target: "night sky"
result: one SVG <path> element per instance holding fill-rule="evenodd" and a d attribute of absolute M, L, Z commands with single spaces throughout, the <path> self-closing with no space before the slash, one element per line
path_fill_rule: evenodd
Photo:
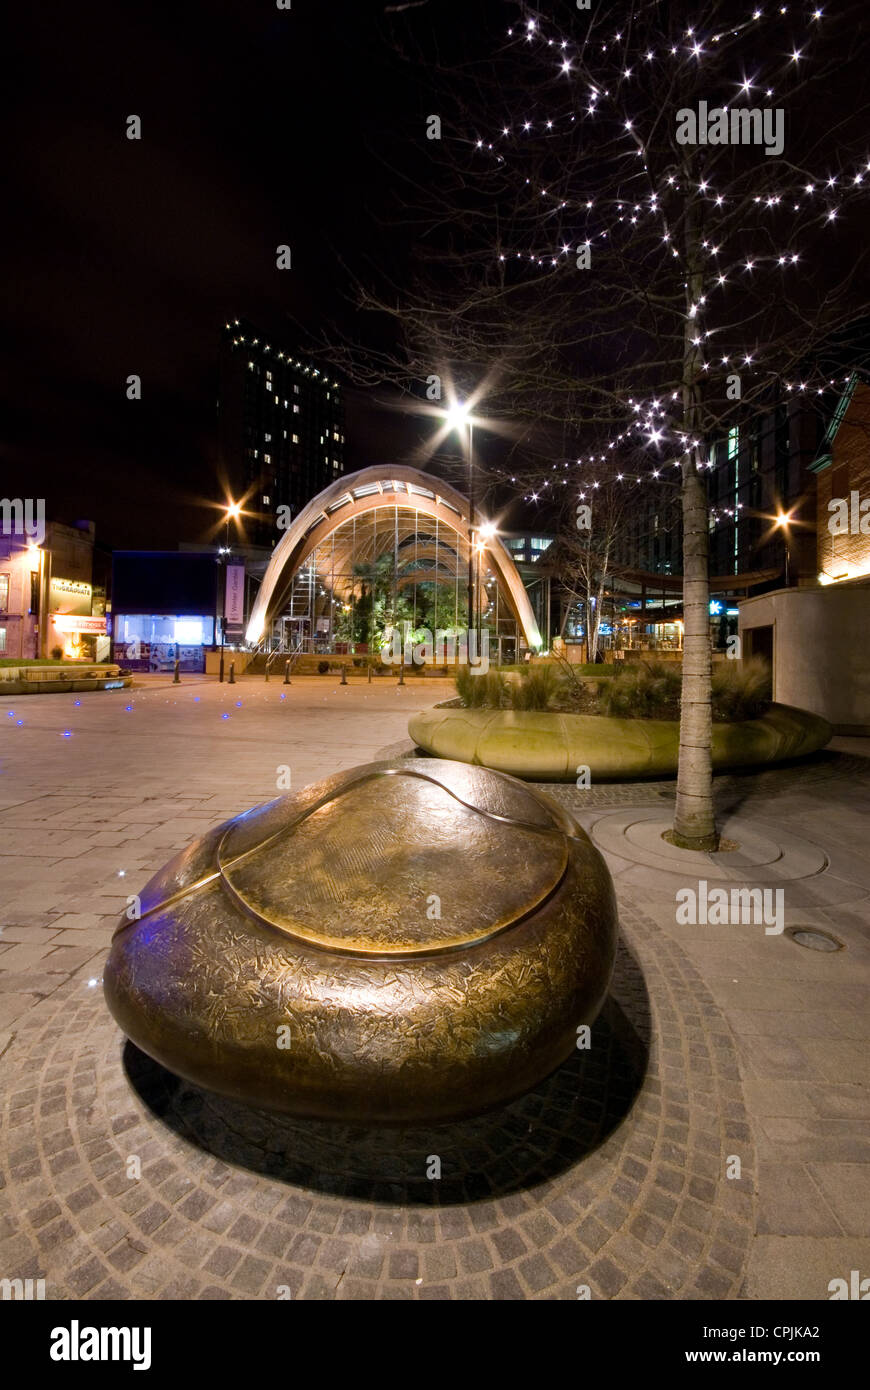
<path fill-rule="evenodd" d="M 5 277 L 0 474 L 4 496 L 45 496 L 50 519 L 94 519 L 103 544 L 174 548 L 180 540 L 204 539 L 215 514 L 206 504 L 220 493 L 215 479 L 216 361 L 220 326 L 229 318 L 246 315 L 276 339 L 305 346 L 324 334 L 379 335 L 379 325 L 362 324 L 347 300 L 350 274 L 385 256 L 398 271 L 408 250 L 404 232 L 387 224 L 391 177 L 381 156 L 406 142 L 409 159 L 419 141 L 429 97 L 419 72 L 396 56 L 396 45 L 417 21 L 468 37 L 469 5 L 437 0 L 391 12 L 384 0 L 293 0 L 292 11 L 277 11 L 273 0 L 191 0 L 165 5 L 93 0 L 84 7 L 55 2 L 18 9 L 5 52 L 7 197 L 3 223 Z M 349 471 L 414 449 L 420 428 L 374 399 L 349 392 L 347 426 Z M 293 271 L 277 271 L 274 249 L 283 242 L 293 247 Z M 126 400 L 126 377 L 141 375 L 143 400 Z M 142 140 L 126 139 L 126 119 L 141 116 Z M 485 31 L 493 6 L 474 6 L 474 23 Z"/>
<path fill-rule="evenodd" d="M 51 520 L 94 519 L 99 542 L 112 547 L 176 547 L 179 541 L 212 539 L 221 489 L 216 471 L 217 353 L 221 326 L 230 318 L 249 318 L 276 342 L 309 353 L 324 339 L 389 347 L 391 330 L 383 319 L 355 312 L 350 298 L 354 276 L 382 288 L 384 271 L 399 285 L 419 250 L 401 208 L 402 188 L 436 177 L 423 134 L 431 111 L 451 117 L 451 91 L 444 75 L 485 54 L 521 9 L 513 0 L 292 0 L 292 10 L 278 10 L 274 0 L 178 0 L 168 4 L 94 0 L 82 7 L 49 0 L 19 9 L 8 28 L 5 60 L 5 208 L 0 224 L 6 285 L 0 380 L 0 495 L 44 497 Z M 347 388 L 346 468 L 414 460 L 432 426 L 398 410 L 386 387 L 367 392 Z M 820 130 L 834 128 L 840 105 L 860 105 L 866 65 L 857 35 L 835 83 L 822 83 L 806 113 Z M 832 249 L 848 267 L 851 237 L 864 235 L 859 219 Z M 293 270 L 279 272 L 274 261 L 280 243 L 292 247 Z M 127 401 L 126 378 L 141 376 L 143 400 Z M 129 115 L 142 118 L 142 140 L 125 138 Z M 576 13 L 568 0 L 558 0 L 554 10 Z"/>

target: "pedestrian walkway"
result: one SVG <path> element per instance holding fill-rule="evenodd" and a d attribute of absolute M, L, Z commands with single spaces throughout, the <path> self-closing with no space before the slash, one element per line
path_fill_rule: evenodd
<path fill-rule="evenodd" d="M 858 739 L 802 765 L 717 781 L 725 832 L 740 849 L 688 863 L 659 843 L 674 798 L 672 784 L 546 789 L 571 809 L 608 857 L 618 893 L 622 939 L 612 995 L 593 1031 L 593 1046 L 506 1110 L 457 1125 L 395 1133 L 266 1117 L 173 1078 L 125 1043 L 102 1002 L 101 973 L 111 933 L 128 900 L 171 855 L 223 819 L 293 787 L 372 759 L 412 757 L 406 719 L 453 692 L 446 681 L 363 679 L 240 680 L 236 685 L 147 677 L 133 690 L 17 702 L 0 698 L 0 1085 L 2 1092 L 0 1274 L 45 1279 L 47 1298 L 553 1298 L 827 1299 L 830 1280 L 870 1271 L 868 1192 L 867 985 L 870 978 L 870 873 L 865 866 L 870 764 Z M 701 880 L 782 889 L 785 931 L 766 935 L 763 925 L 679 925 L 674 895 Z M 829 933 L 843 949 L 808 950 L 790 933 L 801 928 Z M 441 1157 L 441 1181 L 426 1177 L 432 1154 Z"/>

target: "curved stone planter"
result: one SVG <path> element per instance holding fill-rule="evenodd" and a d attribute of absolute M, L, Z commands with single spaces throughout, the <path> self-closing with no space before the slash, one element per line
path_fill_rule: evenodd
<path fill-rule="evenodd" d="M 450 758 L 536 781 L 576 781 L 578 767 L 588 766 L 593 780 L 642 779 L 676 774 L 679 748 L 679 722 L 531 711 L 498 711 L 434 708 L 415 714 L 408 723 L 409 734 L 422 749 L 440 758 Z M 737 723 L 713 723 L 713 770 L 768 764 L 813 753 L 826 745 L 832 736 L 831 726 L 819 716 L 788 706 L 773 703 L 762 717 Z"/>
<path fill-rule="evenodd" d="M 299 1115 L 363 1123 L 433 1122 L 471 1115 L 508 1101 L 534 1086 L 575 1051 L 578 1026 L 593 1022 L 606 996 L 615 957 L 617 920 L 612 882 L 602 856 L 582 830 L 551 799 L 508 776 L 454 762 L 434 761 L 421 767 L 363 766 L 248 812 L 217 827 L 176 857 L 140 892 L 140 917 L 119 924 L 104 972 L 107 1005 L 124 1031 L 146 1054 L 194 1083 L 253 1104 Z"/>

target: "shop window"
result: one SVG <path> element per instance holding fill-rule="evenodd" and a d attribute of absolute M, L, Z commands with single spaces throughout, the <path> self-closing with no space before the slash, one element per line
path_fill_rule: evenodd
<path fill-rule="evenodd" d="M 0 627 L 0 652 L 5 652 L 7 649 L 7 631 L 6 627 Z"/>
<path fill-rule="evenodd" d="M 10 576 L 7 574 L 0 574 L 0 611 L 8 611 L 9 590 Z"/>
<path fill-rule="evenodd" d="M 173 669 L 175 660 L 179 659 L 181 671 L 204 671 L 204 646 L 213 644 L 213 618 L 195 615 L 118 615 L 115 619 L 114 642 L 114 658 L 132 670 L 169 671 Z"/>

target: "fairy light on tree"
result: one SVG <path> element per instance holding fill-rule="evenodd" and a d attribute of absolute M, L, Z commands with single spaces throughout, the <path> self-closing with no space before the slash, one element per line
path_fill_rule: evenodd
<path fill-rule="evenodd" d="M 381 295 L 367 287 L 360 305 L 392 316 L 403 329 L 403 353 L 375 352 L 351 363 L 358 381 L 424 380 L 440 361 L 469 379 L 494 372 L 487 413 L 514 423 L 523 434 L 505 469 L 522 496 L 549 506 L 555 492 L 571 494 L 592 460 L 618 484 L 671 488 L 679 477 L 683 517 L 684 643 L 680 762 L 674 832 L 678 843 L 701 849 L 717 844 L 712 802 L 707 480 L 713 444 L 789 395 L 785 382 L 802 381 L 806 397 L 828 390 L 830 371 L 812 365 L 822 345 L 870 310 L 860 229 L 868 208 L 867 108 L 862 103 L 861 2 L 807 9 L 743 5 L 739 0 L 673 0 L 641 4 L 621 0 L 571 14 L 563 26 L 518 4 L 516 22 L 492 35 L 490 58 L 429 72 L 429 86 L 441 84 L 446 137 L 426 150 L 433 167 L 413 184 L 410 201 L 428 232 L 418 285 Z M 583 460 L 553 471 L 552 458 Z"/>

